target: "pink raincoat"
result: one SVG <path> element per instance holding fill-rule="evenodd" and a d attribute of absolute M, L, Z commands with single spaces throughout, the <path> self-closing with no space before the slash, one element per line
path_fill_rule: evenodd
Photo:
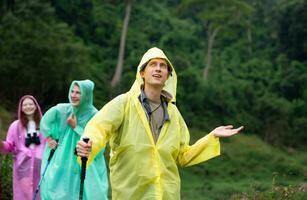
<path fill-rule="evenodd" d="M 34 101 L 37 108 L 41 116 L 41 110 L 36 100 L 33 96 L 27 95 L 23 96 L 19 102 L 18 113 L 18 120 L 14 121 L 10 126 L 7 134 L 6 141 L 3 142 L 3 147 L 0 151 L 2 154 L 11 153 L 13 154 L 13 162 L 14 160 L 13 169 L 13 196 L 14 200 L 31 200 L 34 192 L 37 186 L 40 179 L 40 170 L 42 155 L 45 146 L 46 140 L 39 132 L 39 136 L 41 144 L 35 145 L 33 149 L 25 146 L 25 141 L 26 129 L 21 125 L 20 118 L 21 114 L 22 102 L 25 98 L 30 98 Z M 40 195 L 38 194 L 36 199 L 39 200 L 40 199 Z"/>

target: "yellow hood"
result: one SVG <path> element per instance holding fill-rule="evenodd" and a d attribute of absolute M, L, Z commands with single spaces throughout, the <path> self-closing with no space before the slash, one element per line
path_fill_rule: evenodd
<path fill-rule="evenodd" d="M 173 66 L 162 50 L 156 47 L 153 47 L 148 50 L 143 56 L 138 66 L 136 75 L 136 79 L 130 91 L 135 92 L 140 92 L 140 88 L 144 83 L 142 78 L 139 72 L 140 72 L 144 65 L 148 63 L 151 59 L 157 58 L 161 58 L 166 60 L 169 66 L 172 70 L 171 74 L 166 82 L 164 87 L 163 90 L 170 94 L 172 96 L 171 100 L 172 102 L 176 102 L 176 98 L 177 80 L 177 76 L 175 70 Z"/>

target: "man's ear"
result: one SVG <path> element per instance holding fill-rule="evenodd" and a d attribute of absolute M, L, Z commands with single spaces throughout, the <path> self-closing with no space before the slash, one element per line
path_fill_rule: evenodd
<path fill-rule="evenodd" d="M 144 70 L 143 70 L 139 72 L 141 77 L 144 78 Z"/>

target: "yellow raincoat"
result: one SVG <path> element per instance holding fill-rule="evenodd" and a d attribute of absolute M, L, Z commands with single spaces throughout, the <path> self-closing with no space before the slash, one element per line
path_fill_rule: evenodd
<path fill-rule="evenodd" d="M 171 102 L 175 102 L 177 78 L 176 73 L 172 65 L 163 52 L 163 51 L 157 48 L 150 48 L 144 55 L 139 65 L 136 76 L 136 80 L 130 91 L 117 97 L 104 106 L 89 122 L 85 129 L 84 135 L 90 138 L 93 142 L 92 151 L 89 157 L 89 165 L 100 150 L 109 142 L 111 149 L 109 166 L 112 191 L 112 199 L 117 200 L 137 200 L 141 199 L 172 200 L 180 199 L 180 179 L 177 164 L 181 166 L 190 166 L 207 160 L 220 154 L 220 146 L 218 138 L 210 134 L 197 141 L 194 145 L 190 146 L 189 141 L 190 138 L 188 129 L 181 115 L 176 106 Z M 153 58 L 165 58 L 172 69 L 172 76 L 170 76 L 165 84 L 164 90 L 173 96 L 172 100 L 168 102 L 167 108 L 170 120 L 165 122 L 161 130 L 160 135 L 156 143 L 154 141 L 148 120 L 141 104 L 138 98 L 141 92 L 140 87 L 143 83 L 142 79 L 139 72 L 143 65 Z"/>

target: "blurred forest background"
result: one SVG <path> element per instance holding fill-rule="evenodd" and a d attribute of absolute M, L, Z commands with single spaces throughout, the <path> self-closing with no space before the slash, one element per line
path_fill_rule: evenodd
<path fill-rule="evenodd" d="M 219 125 L 233 124 L 237 126 L 244 125 L 245 129 L 242 135 L 222 140 L 222 156 L 206 163 L 181 170 L 182 182 L 182 199 L 307 199 L 307 132 L 307 0 L 165 0 L 161 1 L 141 0 L 1 0 L 0 5 L 0 117 L 1 140 L 5 138 L 7 128 L 16 116 L 16 105 L 22 95 L 31 94 L 36 97 L 44 111 L 55 104 L 68 101 L 68 89 L 72 80 L 81 79 L 90 79 L 95 82 L 94 103 L 98 109 L 115 96 L 129 90 L 135 78 L 136 68 L 142 56 L 148 48 L 155 46 L 162 48 L 175 67 L 178 77 L 177 105 L 191 130 L 192 143 Z M 0 156 L 1 181 L 0 199 L 12 199 L 11 177 L 11 156 Z"/>

